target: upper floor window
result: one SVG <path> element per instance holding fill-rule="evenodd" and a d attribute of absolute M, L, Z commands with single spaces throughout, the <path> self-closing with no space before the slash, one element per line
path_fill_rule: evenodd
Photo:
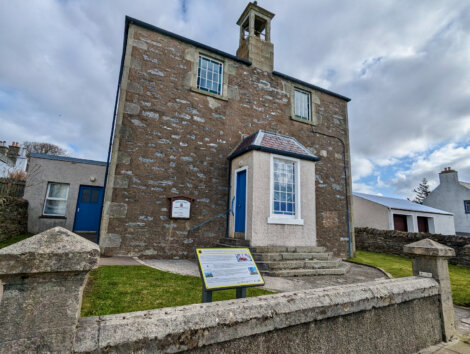
<path fill-rule="evenodd" d="M 464 201 L 465 213 L 466 213 L 470 214 L 470 200 L 466 200 Z"/>
<path fill-rule="evenodd" d="M 294 92 L 294 114 L 296 118 L 305 120 L 310 121 L 311 119 L 311 103 L 310 93 L 303 91 L 295 89 Z"/>
<path fill-rule="evenodd" d="M 59 183 L 55 183 L 49 182 L 48 185 L 44 207 L 43 212 L 44 215 L 59 216 L 65 216 L 69 188 L 68 184 Z"/>
<path fill-rule="evenodd" d="M 201 90 L 207 91 L 218 95 L 222 95 L 223 73 L 223 63 L 213 60 L 203 56 L 199 56 L 198 68 L 197 79 L 197 88 Z"/>

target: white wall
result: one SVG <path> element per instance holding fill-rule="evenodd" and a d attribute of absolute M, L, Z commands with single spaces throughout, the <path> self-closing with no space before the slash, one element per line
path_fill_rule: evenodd
<path fill-rule="evenodd" d="M 387 207 L 353 195 L 353 223 L 354 227 L 369 227 L 384 230 L 390 229 L 389 210 Z"/>
<path fill-rule="evenodd" d="M 391 209 L 391 214 L 398 214 L 407 216 L 408 226 L 408 232 L 418 232 L 418 227 L 417 216 L 432 218 L 432 223 L 429 224 L 429 233 L 436 233 L 446 235 L 455 235 L 454 219 L 452 215 L 437 214 L 420 212 L 415 212 L 395 209 Z M 393 215 L 391 218 L 392 222 L 392 227 L 389 229 L 393 229 Z"/>
<path fill-rule="evenodd" d="M 449 212 L 454 214 L 455 231 L 459 232 L 470 233 L 470 214 L 465 214 L 464 204 L 464 200 L 470 200 L 470 189 L 463 186 L 458 182 L 458 176 L 457 172 L 445 173 L 446 172 L 439 174 L 440 180 L 440 185 L 424 200 L 423 204 L 432 207 Z"/>
<path fill-rule="evenodd" d="M 98 165 L 37 158 L 31 157 L 30 161 L 25 189 L 24 198 L 29 201 L 28 212 L 28 231 L 34 233 L 38 233 L 56 226 L 62 226 L 72 231 L 75 216 L 76 206 L 80 185 L 97 186 L 103 186 L 106 166 Z M 43 210 L 48 182 L 66 183 L 70 184 L 65 218 L 43 217 Z M 93 176 L 97 179 L 93 183 L 89 178 Z"/>
<path fill-rule="evenodd" d="M 301 216 L 304 225 L 271 224 L 267 222 L 270 215 L 270 174 L 271 154 L 259 151 L 251 151 L 232 160 L 231 181 L 231 201 L 235 192 L 235 170 L 247 166 L 247 224 L 245 238 L 251 241 L 251 246 L 279 245 L 284 246 L 316 246 L 316 216 L 315 193 L 315 165 L 314 161 L 300 160 Z M 230 233 L 233 237 L 234 229 L 234 217 L 230 215 Z"/>

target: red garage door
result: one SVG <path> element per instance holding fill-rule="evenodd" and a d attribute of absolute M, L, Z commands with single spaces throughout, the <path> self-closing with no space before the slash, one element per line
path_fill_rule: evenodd
<path fill-rule="evenodd" d="M 418 226 L 418 232 L 429 232 L 428 223 L 428 221 L 426 217 L 422 217 L 418 216 L 417 218 Z"/>
<path fill-rule="evenodd" d="M 404 232 L 408 231 L 407 224 L 407 219 L 406 215 L 393 214 L 394 225 L 394 229 L 400 231 L 404 231 Z"/>

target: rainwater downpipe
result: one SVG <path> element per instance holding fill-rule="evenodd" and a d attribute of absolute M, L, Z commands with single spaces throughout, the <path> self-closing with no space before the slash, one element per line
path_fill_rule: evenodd
<path fill-rule="evenodd" d="M 350 220 L 349 201 L 348 192 L 349 194 L 348 183 L 348 179 L 346 161 L 346 151 L 345 144 L 341 138 L 331 135 L 325 134 L 314 130 L 313 125 L 312 127 L 312 132 L 315 134 L 323 135 L 324 136 L 337 139 L 341 144 L 343 149 L 342 153 L 343 157 L 343 168 L 345 180 L 345 185 L 346 199 L 345 197 L 346 205 L 347 227 L 348 243 L 349 257 L 352 257 L 352 250 L 351 229 Z"/>

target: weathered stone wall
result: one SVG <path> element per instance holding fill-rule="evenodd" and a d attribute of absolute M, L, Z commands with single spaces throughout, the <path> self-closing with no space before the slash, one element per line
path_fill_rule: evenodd
<path fill-rule="evenodd" d="M 194 246 L 211 246 L 226 233 L 226 217 L 218 218 L 188 235 L 189 229 L 226 210 L 229 190 L 227 156 L 239 143 L 243 134 L 251 134 L 261 129 L 294 137 L 322 159 L 316 165 L 316 175 L 311 177 L 316 184 L 316 204 L 317 242 L 338 256 L 347 257 L 348 245 L 343 149 L 339 140 L 314 133 L 311 125 L 291 120 L 291 95 L 294 83 L 279 76 L 199 48 L 165 35 L 130 24 L 127 44 L 111 165 L 106 195 L 100 245 L 105 255 L 130 255 L 168 257 L 193 257 Z M 329 94 L 307 88 L 312 93 L 314 130 L 339 137 L 348 145 L 347 102 Z M 194 91 L 194 74 L 199 52 L 224 61 L 224 99 Z M 169 220 L 169 197 L 182 194 L 195 199 L 190 220 Z M 349 169 L 349 151 L 346 151 L 346 164 Z"/>
<path fill-rule="evenodd" d="M 333 287 L 236 300 L 98 317 L 80 318 L 74 348 L 75 352 L 168 352 L 185 351 L 211 353 L 225 352 L 232 353 L 246 352 L 267 353 L 279 352 L 292 353 L 412 353 L 442 341 L 441 321 L 439 311 L 438 284 L 434 279 L 415 277 L 390 280 L 383 280 L 337 287 Z"/>
<path fill-rule="evenodd" d="M 470 267 L 470 237 L 450 235 L 446 235 L 423 233 L 404 232 L 392 230 L 381 230 L 370 228 L 355 228 L 356 245 L 357 249 L 375 252 L 393 254 L 401 256 L 407 256 L 403 251 L 403 247 L 407 244 L 428 238 L 442 244 L 449 246 L 455 250 L 456 256 L 449 259 L 449 263 L 453 264 L 457 264 Z"/>
<path fill-rule="evenodd" d="M 12 197 L 2 197 L 0 200 L 0 242 L 11 237 L 26 233 L 27 232 L 28 208 L 28 202 L 24 199 Z"/>

